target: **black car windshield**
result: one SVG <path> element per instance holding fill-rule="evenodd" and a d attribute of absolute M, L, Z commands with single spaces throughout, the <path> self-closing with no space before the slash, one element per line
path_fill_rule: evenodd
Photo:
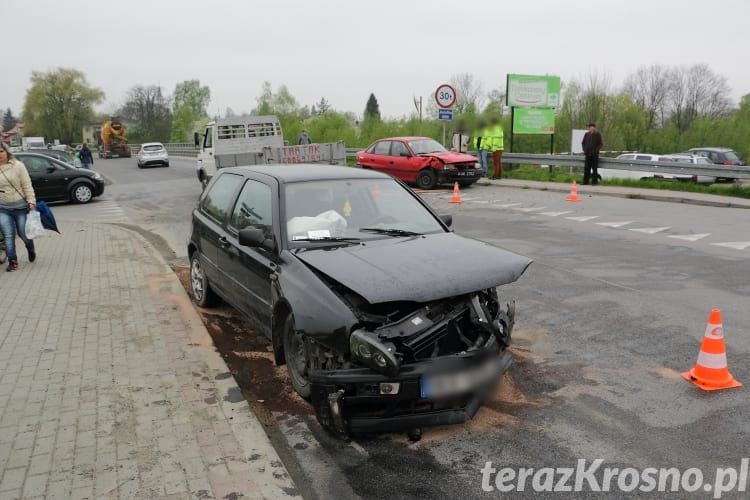
<path fill-rule="evenodd" d="M 163 147 L 162 145 L 146 145 L 148 146 L 143 146 L 144 151 L 152 152 L 156 151 L 160 151 L 164 148 Z"/>
<path fill-rule="evenodd" d="M 440 144 L 436 141 L 432 139 L 419 139 L 410 141 L 408 143 L 412 150 L 415 155 L 438 152 L 443 152 L 447 150 Z"/>
<path fill-rule="evenodd" d="M 403 187 L 393 179 L 339 179 L 292 183 L 285 186 L 286 230 L 290 243 L 315 240 L 330 241 L 334 238 L 376 239 L 400 237 L 412 237 L 418 234 L 444 232 L 440 222 Z"/>

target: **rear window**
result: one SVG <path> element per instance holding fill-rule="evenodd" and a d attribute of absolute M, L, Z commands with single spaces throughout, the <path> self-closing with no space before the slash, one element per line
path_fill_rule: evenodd
<path fill-rule="evenodd" d="M 143 147 L 144 151 L 151 152 L 160 151 L 164 148 L 163 147 L 162 145 L 148 145 Z"/>
<path fill-rule="evenodd" d="M 732 161 L 740 161 L 740 160 L 737 154 L 733 151 L 729 151 L 724 153 L 727 160 Z"/>

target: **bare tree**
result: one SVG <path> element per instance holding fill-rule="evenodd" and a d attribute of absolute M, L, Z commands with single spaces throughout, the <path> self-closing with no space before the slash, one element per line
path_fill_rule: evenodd
<path fill-rule="evenodd" d="M 172 117 L 169 99 L 163 95 L 161 87 L 156 85 L 144 86 L 138 85 L 131 88 L 128 92 L 126 100 L 120 114 L 125 118 L 137 122 L 144 140 L 165 141 L 169 139 Z"/>
<path fill-rule="evenodd" d="M 506 96 L 506 92 L 504 87 L 500 87 L 491 90 L 487 95 L 488 102 L 488 106 L 494 106 L 499 112 L 502 117 L 505 106 Z"/>
<path fill-rule="evenodd" d="M 665 116 L 665 108 L 670 90 L 670 71 L 667 67 L 660 65 L 653 65 L 640 67 L 626 79 L 624 91 L 631 99 L 646 110 L 648 119 L 648 128 L 651 129 L 658 125 L 663 123 Z"/>
<path fill-rule="evenodd" d="M 456 113 L 460 114 L 472 108 L 476 111 L 480 110 L 484 107 L 485 97 L 483 89 L 483 85 L 480 81 L 476 80 L 472 74 L 468 73 L 455 74 L 450 78 L 449 82 L 456 92 L 456 101 L 454 107 Z"/>
<path fill-rule="evenodd" d="M 726 114 L 730 109 L 729 88 L 726 78 L 715 73 L 706 64 L 700 64 L 689 67 L 681 66 L 673 68 L 670 73 L 669 108 L 670 116 L 679 130 L 683 132 L 689 128 L 695 118 L 700 116 L 717 117 Z"/>

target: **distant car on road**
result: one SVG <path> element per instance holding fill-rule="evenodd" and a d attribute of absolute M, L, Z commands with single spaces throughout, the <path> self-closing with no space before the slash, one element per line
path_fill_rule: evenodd
<path fill-rule="evenodd" d="M 686 180 L 692 180 L 692 176 L 682 176 L 678 174 L 664 173 L 645 170 L 626 170 L 599 168 L 598 171 L 600 177 L 605 180 L 610 179 L 626 179 L 643 180 L 647 179 Z M 645 153 L 630 153 L 617 156 L 616 159 L 623 160 L 630 160 L 654 162 L 669 161 L 674 161 L 666 155 L 662 155 Z"/>
<path fill-rule="evenodd" d="M 140 149 L 137 154 L 137 162 L 138 168 L 159 165 L 165 167 L 169 167 L 169 159 L 167 150 L 162 143 L 156 142 L 142 144 Z"/>
<path fill-rule="evenodd" d="M 219 169 L 203 193 L 193 214 L 188 250 L 192 293 L 199 306 L 208 307 L 220 297 L 243 313 L 257 329 L 271 340 L 275 362 L 287 365 L 291 384 L 299 395 L 311 401 L 321 424 L 338 434 L 380 432 L 465 422 L 474 415 L 512 361 L 507 350 L 514 322 L 514 303 L 501 303 L 497 287 L 515 282 L 531 263 L 529 259 L 450 231 L 451 216 L 439 216 L 403 183 L 379 172 L 335 166 L 305 164 L 284 166 L 228 167 Z"/>
<path fill-rule="evenodd" d="M 357 153 L 356 158 L 358 166 L 386 173 L 407 183 L 413 184 L 422 189 L 432 189 L 438 185 L 458 181 L 461 186 L 468 186 L 478 181 L 481 176 L 481 170 L 475 157 L 469 154 L 449 151 L 436 141 L 426 137 L 393 137 L 379 140 L 370 145 L 366 150 Z"/>
<path fill-rule="evenodd" d="M 713 165 L 709 158 L 690 154 L 680 153 L 678 154 L 672 154 L 666 155 L 662 158 L 667 158 L 679 163 L 689 163 L 699 165 Z M 717 178 L 715 176 L 693 175 L 688 179 L 698 183 L 706 183 L 708 184 L 716 182 Z M 688 176 L 680 176 L 681 179 Z"/>
<path fill-rule="evenodd" d="M 712 163 L 721 165 L 734 166 L 742 166 L 746 163 L 742 160 L 737 152 L 729 148 L 713 147 L 699 147 L 689 149 L 686 153 L 705 157 L 709 158 Z M 729 177 L 716 178 L 720 180 L 734 181 L 736 179 Z"/>
<path fill-rule="evenodd" d="M 25 152 L 15 154 L 15 157 L 25 165 L 30 176 L 35 193 L 37 199 L 47 201 L 71 201 L 75 203 L 87 203 L 104 192 L 105 183 L 101 175 L 97 172 L 90 170 L 77 168 L 67 163 L 43 154 Z"/>

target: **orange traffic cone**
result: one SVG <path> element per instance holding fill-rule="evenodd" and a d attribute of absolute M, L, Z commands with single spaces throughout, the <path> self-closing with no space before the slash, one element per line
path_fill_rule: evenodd
<path fill-rule="evenodd" d="M 453 195 L 450 201 L 450 203 L 455 203 L 459 204 L 462 203 L 462 202 L 459 189 L 459 185 L 457 181 L 455 181 L 454 184 Z"/>
<path fill-rule="evenodd" d="M 566 201 L 573 202 L 579 202 L 581 201 L 579 197 L 578 196 L 578 190 L 577 185 L 575 180 L 573 180 L 571 185 L 570 194 L 566 197 Z"/>
<path fill-rule="evenodd" d="M 719 309 L 713 309 L 710 313 L 706 330 L 702 342 L 696 365 L 690 371 L 683 373 L 682 377 L 704 390 L 716 390 L 740 387 L 741 383 L 734 379 L 728 369 L 721 317 Z"/>

